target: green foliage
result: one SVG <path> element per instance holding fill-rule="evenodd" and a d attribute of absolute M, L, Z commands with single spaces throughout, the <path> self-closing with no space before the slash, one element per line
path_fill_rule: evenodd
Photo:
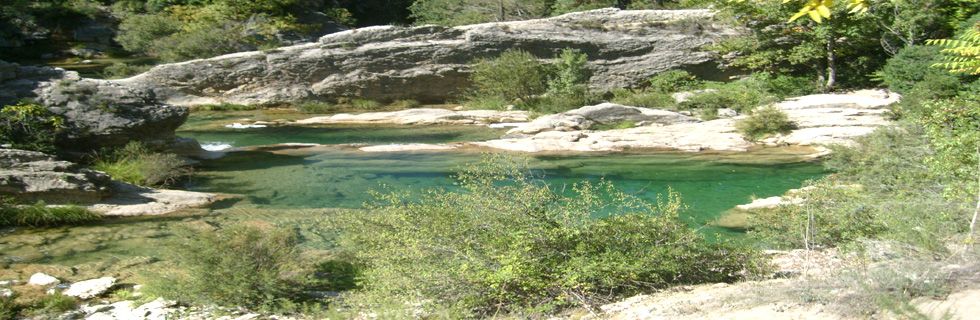
<path fill-rule="evenodd" d="M 747 112 L 763 104 L 776 101 L 777 97 L 769 92 L 768 82 L 760 80 L 762 78 L 756 77 L 749 77 L 749 78 L 727 83 L 709 83 L 705 91 L 692 96 L 680 104 L 680 107 L 684 109 L 697 109 L 699 110 L 729 108 L 741 113 Z"/>
<path fill-rule="evenodd" d="M 78 302 L 75 298 L 57 293 L 59 294 L 46 294 L 39 299 L 35 301 L 29 306 L 28 311 L 32 316 L 40 318 L 55 318 L 68 311 L 73 310 L 78 306 Z"/>
<path fill-rule="evenodd" d="M 350 99 L 350 104 L 354 109 L 361 110 L 378 110 L 384 106 L 380 102 L 368 99 L 356 98 L 351 100 Z"/>
<path fill-rule="evenodd" d="M 411 16 L 417 24 L 433 24 L 451 26 L 498 21 L 523 20 L 547 16 L 549 10 L 548 6 L 549 1 L 539 0 L 416 0 L 410 5 Z"/>
<path fill-rule="evenodd" d="M 548 76 L 544 66 L 531 54 L 522 50 L 508 50 L 496 58 L 479 60 L 473 67 L 473 72 L 470 78 L 474 86 L 470 100 L 478 100 L 478 98 L 493 98 L 508 101 L 529 101 L 536 96 L 546 92 Z"/>
<path fill-rule="evenodd" d="M 418 101 L 413 99 L 403 99 L 394 101 L 387 106 L 397 109 L 409 109 L 418 108 L 423 105 Z"/>
<path fill-rule="evenodd" d="M 637 91 L 625 89 L 613 90 L 614 95 L 612 102 L 624 105 L 656 109 L 671 109 L 675 108 L 677 104 L 675 99 L 670 94 L 658 92 Z"/>
<path fill-rule="evenodd" d="M 975 92 L 956 98 L 924 102 L 921 108 L 922 116 L 918 118 L 925 129 L 925 134 L 930 140 L 934 153 L 925 159 L 930 168 L 936 173 L 953 181 L 948 185 L 946 192 L 948 196 L 970 199 L 976 197 L 978 185 L 977 181 L 980 176 L 980 168 L 978 164 L 980 156 L 980 106 L 980 93 Z"/>
<path fill-rule="evenodd" d="M 305 101 L 295 105 L 295 108 L 300 111 L 305 113 L 316 114 L 323 114 L 332 112 L 336 110 L 337 106 L 331 103 L 323 101 Z"/>
<path fill-rule="evenodd" d="M 752 110 L 751 114 L 747 118 L 737 121 L 735 127 L 747 140 L 758 140 L 768 135 L 777 133 L 784 134 L 791 132 L 796 126 L 795 122 L 790 121 L 787 115 L 776 107 L 771 106 L 767 106 Z"/>
<path fill-rule="evenodd" d="M 179 32 L 181 28 L 180 21 L 169 15 L 162 13 L 154 14 L 141 14 L 129 16 L 120 23 L 118 34 L 115 39 L 123 48 L 131 52 L 139 52 L 151 54 L 159 50 L 155 41 Z"/>
<path fill-rule="evenodd" d="M 921 83 L 933 84 L 949 78 L 946 82 L 951 82 L 955 84 L 959 82 L 956 77 L 937 69 L 929 67 L 938 59 L 939 49 L 934 47 L 924 46 L 912 46 L 899 51 L 896 55 L 889 59 L 878 75 L 882 82 L 890 89 L 904 95 L 911 93 L 915 86 Z M 937 94 L 938 97 L 943 94 Z"/>
<path fill-rule="evenodd" d="M 672 192 L 656 204 L 650 204 L 617 190 L 607 182 L 575 184 L 563 192 L 552 188 L 528 173 L 526 164 L 501 156 L 491 156 L 480 163 L 469 165 L 456 175 L 458 190 L 427 190 L 417 197 L 402 192 L 382 194 L 363 211 L 348 211 L 331 220 L 332 228 L 339 231 L 338 242 L 340 247 L 366 265 L 361 277 L 363 289 L 348 300 L 368 308 L 374 303 L 393 300 L 412 305 L 418 303 L 423 312 L 434 310 L 457 310 L 476 316 L 501 312 L 536 313 L 579 304 L 595 305 L 648 290 L 672 285 L 736 280 L 744 270 L 754 271 L 754 252 L 727 243 L 709 242 L 677 218 L 682 206 L 678 194 Z"/>
<path fill-rule="evenodd" d="M 178 241 L 175 245 L 174 261 L 179 267 L 159 275 L 153 275 L 143 290 L 146 294 L 174 299 L 185 303 L 206 304 L 235 307 L 278 309 L 279 305 L 288 304 L 297 296 L 302 278 L 298 262 L 300 258 L 299 239 L 295 231 L 261 225 L 241 224 L 213 231 L 188 229 L 178 235 Z"/>
<path fill-rule="evenodd" d="M 138 142 L 130 142 L 121 149 L 104 151 L 97 155 L 93 165 L 94 169 L 105 172 L 110 175 L 113 179 L 143 186 L 163 186 L 175 183 L 180 178 L 191 173 L 182 159 L 175 154 L 155 152 L 146 146 Z"/>
<path fill-rule="evenodd" d="M 864 238 L 879 238 L 899 241 L 922 249 L 938 252 L 946 251 L 946 243 L 965 228 L 969 210 L 960 202 L 945 200 L 942 195 L 944 187 L 965 186 L 961 184 L 951 184 L 923 163 L 933 152 L 921 127 L 915 124 L 906 124 L 897 128 L 880 128 L 870 135 L 858 139 L 855 147 L 834 146 L 831 159 L 826 164 L 838 173 L 834 176 L 817 182 L 812 189 L 796 195 L 805 201 L 803 206 L 783 206 L 773 210 L 757 213 L 750 217 L 751 234 L 775 246 L 803 248 L 803 236 L 808 213 L 814 216 L 812 245 L 821 246 L 842 246 Z"/>
<path fill-rule="evenodd" d="M 686 71 L 680 70 L 671 70 L 657 74 L 649 79 L 649 91 L 666 94 L 689 90 L 693 90 L 701 87 L 702 83 L 700 80 Z"/>
<path fill-rule="evenodd" d="M 32 205 L 18 205 L 10 199 L 4 198 L 0 198 L 0 226 L 25 226 L 38 227 L 62 225 L 72 225 L 101 220 L 101 215 L 90 211 L 82 207 L 72 206 L 48 206 L 43 202 L 38 202 Z"/>
<path fill-rule="evenodd" d="M 971 75 L 980 75 L 980 18 L 974 18 L 974 25 L 963 30 L 953 39 L 947 39 L 931 40 L 927 43 L 942 47 L 942 61 L 933 65 L 953 73 L 959 73 Z"/>
<path fill-rule="evenodd" d="M 565 48 L 559 55 L 556 62 L 551 66 L 553 70 L 551 78 L 548 82 L 547 94 L 551 95 L 574 96 L 581 96 L 588 93 L 588 89 L 587 85 L 591 77 L 591 71 L 587 68 L 588 56 L 578 50 Z"/>
<path fill-rule="evenodd" d="M 10 144 L 12 148 L 31 150 L 49 153 L 54 152 L 57 135 L 63 130 L 65 126 L 63 118 L 52 113 L 47 108 L 33 103 L 24 102 L 13 105 L 9 105 L 0 108 L 0 144 Z"/>
<path fill-rule="evenodd" d="M 6 297 L 0 296 L 0 320 L 16 320 L 19 313 L 19 306 L 15 302 L 16 296 Z"/>
<path fill-rule="evenodd" d="M 107 79 L 116 79 L 127 78 L 139 74 L 143 73 L 149 70 L 153 66 L 149 65 L 132 65 L 124 63 L 115 63 L 111 65 L 104 68 L 102 72 L 102 76 Z"/>
<path fill-rule="evenodd" d="M 194 110 L 201 111 L 248 111 L 260 109 L 258 105 L 246 105 L 230 103 L 220 103 L 218 104 L 210 104 L 194 106 Z"/>

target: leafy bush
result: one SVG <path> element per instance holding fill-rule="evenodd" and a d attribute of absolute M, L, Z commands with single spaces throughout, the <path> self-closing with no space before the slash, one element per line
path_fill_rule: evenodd
<path fill-rule="evenodd" d="M 753 110 L 748 117 L 737 122 L 735 126 L 738 131 L 748 140 L 757 140 L 766 136 L 766 135 L 778 133 L 785 134 L 790 132 L 796 128 L 796 124 L 790 120 L 786 114 L 774 106 L 767 106 Z"/>
<path fill-rule="evenodd" d="M 297 296 L 298 283 L 302 281 L 299 265 L 299 239 L 295 231 L 251 224 L 240 224 L 215 231 L 185 230 L 178 234 L 179 241 L 175 245 L 175 263 L 180 267 L 161 275 L 153 275 L 143 290 L 150 295 L 169 298 L 188 303 L 253 308 L 275 308 L 290 301 Z"/>
<path fill-rule="evenodd" d="M 909 93 L 916 84 L 923 81 L 928 75 L 943 75 L 941 76 L 955 79 L 955 77 L 941 70 L 930 67 L 938 59 L 939 48 L 928 46 L 912 46 L 903 49 L 894 56 L 888 60 L 877 76 L 891 90 L 904 94 Z"/>
<path fill-rule="evenodd" d="M 328 113 L 332 112 L 336 110 L 337 106 L 331 103 L 322 101 L 305 101 L 307 102 L 302 102 L 295 105 L 295 108 L 300 111 L 305 113 L 316 114 L 321 114 Z"/>
<path fill-rule="evenodd" d="M 370 308 L 372 303 L 393 299 L 408 304 L 419 303 L 424 312 L 434 309 L 463 310 L 474 316 L 494 314 L 498 312 L 543 312 L 571 305 L 595 305 L 648 290 L 672 285 L 736 280 L 745 270 L 754 271 L 752 250 L 721 242 L 709 242 L 677 218 L 682 206 L 679 196 L 672 192 L 656 204 L 650 204 L 617 190 L 607 182 L 574 184 L 569 190 L 559 191 L 534 178 L 520 162 L 500 156 L 492 156 L 460 171 L 456 177 L 458 190 L 427 190 L 417 197 L 404 193 L 379 194 L 376 202 L 367 206 L 366 211 L 350 211 L 339 214 L 332 222 L 332 229 L 339 231 L 339 246 L 365 264 L 362 276 L 363 289 L 347 301 Z"/>
<path fill-rule="evenodd" d="M 382 108 L 384 106 L 380 102 L 372 100 L 359 98 L 354 99 L 350 100 L 350 104 L 354 109 L 361 110 L 377 110 Z"/>
<path fill-rule="evenodd" d="M 680 104 L 681 108 L 688 109 L 714 109 L 729 108 L 735 110 L 740 113 L 744 113 L 766 103 L 775 101 L 776 97 L 768 91 L 764 82 L 750 78 L 728 83 L 713 83 L 707 86 L 709 90 L 692 96 Z"/>
<path fill-rule="evenodd" d="M 397 100 L 389 104 L 389 107 L 399 109 L 409 109 L 418 108 L 423 105 L 418 101 L 413 99 L 403 99 L 401 100 Z"/>
<path fill-rule="evenodd" d="M 508 50 L 495 59 L 485 59 L 477 61 L 473 68 L 473 72 L 470 78 L 474 88 L 469 100 L 479 100 L 492 98 L 507 101 L 519 100 L 524 102 L 529 101 L 533 98 L 546 92 L 548 76 L 544 66 L 538 61 L 536 57 L 523 50 Z"/>
<path fill-rule="evenodd" d="M 0 320 L 16 320 L 19 313 L 19 306 L 15 302 L 16 296 L 4 297 L 0 295 Z"/>
<path fill-rule="evenodd" d="M 923 103 L 920 108 L 922 114 L 917 119 L 922 125 L 933 149 L 934 153 L 924 158 L 927 165 L 931 168 L 933 172 L 949 180 L 946 192 L 947 196 L 957 197 L 965 199 L 974 199 L 978 193 L 977 179 L 980 175 L 978 164 L 980 160 L 980 116 L 980 93 L 975 92 L 955 98 L 931 101 Z"/>
<path fill-rule="evenodd" d="M 897 128 L 880 128 L 870 135 L 858 139 L 854 147 L 836 146 L 827 167 L 838 172 L 833 177 L 816 182 L 815 188 L 799 195 L 804 201 L 804 206 L 785 206 L 751 216 L 750 223 L 754 229 L 749 233 L 756 237 L 766 239 L 770 244 L 783 247 L 803 247 L 803 235 L 809 213 L 814 216 L 812 244 L 820 246 L 842 246 L 863 238 L 880 238 L 898 241 L 923 249 L 944 252 L 947 241 L 963 230 L 966 225 L 968 207 L 962 202 L 950 201 L 942 197 L 944 187 L 965 186 L 961 184 L 950 184 L 923 163 L 933 152 L 920 126 L 906 123 Z"/>
<path fill-rule="evenodd" d="M 49 153 L 56 151 L 55 145 L 57 136 L 65 126 L 63 118 L 52 113 L 42 106 L 32 103 L 23 102 L 14 105 L 10 105 L 0 108 L 0 144 L 10 144 L 12 148 L 31 150 Z"/>
<path fill-rule="evenodd" d="M 194 106 L 194 109 L 200 111 L 248 111 L 260 109 L 258 105 L 247 105 L 228 103 L 220 103 L 218 104 L 210 104 Z"/>
<path fill-rule="evenodd" d="M 154 152 L 146 146 L 138 142 L 131 142 L 121 149 L 110 151 L 104 151 L 97 156 L 92 168 L 109 174 L 113 179 L 143 186 L 161 186 L 175 183 L 180 177 L 188 175 L 190 171 L 183 160 L 175 154 Z"/>
<path fill-rule="evenodd" d="M 71 225 L 100 220 L 102 217 L 101 215 L 90 211 L 82 207 L 70 206 L 48 206 L 43 202 L 39 202 L 32 205 L 19 205 L 10 199 L 4 198 L 0 198 L 0 226 L 27 226 L 36 227 L 62 225 Z"/>
<path fill-rule="evenodd" d="M 660 93 L 672 93 L 681 91 L 698 89 L 701 85 L 701 82 L 696 77 L 685 71 L 681 70 L 670 70 L 657 74 L 649 79 L 649 91 Z"/>
<path fill-rule="evenodd" d="M 548 82 L 548 87 L 547 91 L 548 95 L 557 96 L 582 96 L 588 93 L 588 84 L 592 75 L 587 66 L 588 56 L 578 50 L 565 48 L 559 55 L 555 63 L 550 67 L 553 69 L 551 78 Z"/>
<path fill-rule="evenodd" d="M 613 92 L 614 96 L 611 102 L 629 106 L 641 107 L 655 109 L 673 109 L 677 104 L 675 99 L 669 94 L 658 92 L 633 91 L 626 89 L 620 89 Z"/>
<path fill-rule="evenodd" d="M 75 298 L 58 293 L 56 294 L 46 294 L 36 301 L 31 304 L 28 309 L 28 313 L 37 318 L 56 318 L 66 312 L 74 309 L 78 306 L 78 302 Z"/>
<path fill-rule="evenodd" d="M 180 21 L 169 15 L 161 13 L 155 14 L 141 14 L 129 16 L 124 19 L 120 22 L 118 34 L 115 39 L 125 50 L 132 52 L 140 52 L 151 53 L 157 50 L 155 47 L 154 41 L 171 35 L 180 31 Z"/>
<path fill-rule="evenodd" d="M 124 63 L 115 63 L 111 65 L 106 67 L 102 72 L 102 77 L 109 79 L 116 79 L 125 78 L 149 71 L 148 70 L 153 67 L 150 65 L 132 65 Z"/>

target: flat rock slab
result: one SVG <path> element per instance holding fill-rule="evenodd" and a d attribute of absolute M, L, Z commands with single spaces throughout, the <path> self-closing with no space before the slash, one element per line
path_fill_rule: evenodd
<path fill-rule="evenodd" d="M 328 116 L 316 117 L 296 121 L 295 124 L 307 125 L 312 124 L 386 124 L 419 125 L 437 124 L 456 125 L 525 122 L 529 120 L 530 114 L 525 111 L 466 110 L 461 111 L 433 108 L 420 108 L 389 112 L 374 112 L 355 114 L 349 114 L 345 113 Z"/>
<path fill-rule="evenodd" d="M 91 210 L 107 216 L 124 216 L 161 215 L 191 208 L 203 207 L 221 199 L 216 194 L 186 191 L 145 188 L 115 181 L 113 188 L 115 192 L 113 196 L 97 204 L 87 207 Z"/>
<path fill-rule="evenodd" d="M 460 145 L 458 144 L 428 144 L 416 143 L 414 144 L 400 144 L 380 145 L 360 147 L 359 150 L 365 152 L 400 152 L 423 151 L 444 151 L 457 149 Z"/>
<path fill-rule="evenodd" d="M 94 279 L 77 282 L 72 284 L 62 293 L 67 296 L 74 297 L 81 299 L 90 299 L 101 295 L 107 292 L 116 282 L 116 278 L 110 277 L 104 277 L 102 278 Z"/>

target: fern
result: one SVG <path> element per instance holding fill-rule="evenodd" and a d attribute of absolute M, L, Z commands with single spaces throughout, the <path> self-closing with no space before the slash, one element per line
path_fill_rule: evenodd
<path fill-rule="evenodd" d="M 927 40 L 927 44 L 942 47 L 943 60 L 932 65 L 933 67 L 945 69 L 952 73 L 963 73 L 973 75 L 980 75 L 980 21 L 972 27 L 966 30 L 954 39 L 937 39 Z"/>

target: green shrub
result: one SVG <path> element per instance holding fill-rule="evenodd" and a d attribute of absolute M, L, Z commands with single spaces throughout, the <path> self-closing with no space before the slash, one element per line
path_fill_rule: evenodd
<path fill-rule="evenodd" d="M 409 109 L 418 108 L 423 105 L 418 101 L 413 99 L 400 99 L 402 100 L 397 100 L 389 104 L 389 107 L 397 109 Z"/>
<path fill-rule="evenodd" d="M 951 99 L 945 99 L 926 102 L 919 107 L 921 114 L 916 120 L 925 128 L 925 136 L 929 138 L 933 153 L 923 158 L 933 172 L 947 180 L 946 195 L 955 198 L 980 200 L 976 199 L 978 192 L 977 178 L 980 177 L 980 169 L 977 164 L 980 160 L 980 114 L 980 92 L 973 92 Z"/>
<path fill-rule="evenodd" d="M 767 106 L 753 110 L 748 117 L 739 121 L 735 125 L 737 130 L 748 140 L 758 140 L 768 135 L 777 133 L 784 134 L 789 133 L 797 127 L 795 123 L 789 120 L 788 116 L 784 112 L 773 106 Z"/>
<path fill-rule="evenodd" d="M 649 81 L 650 86 L 648 90 L 652 92 L 669 94 L 675 92 L 698 89 L 702 83 L 697 78 L 686 71 L 680 70 L 670 70 L 658 74 L 652 77 Z"/>
<path fill-rule="evenodd" d="M 512 104 L 508 101 L 499 97 L 485 96 L 471 96 L 461 103 L 467 108 L 475 110 L 501 110 L 505 109 L 508 105 Z"/>
<path fill-rule="evenodd" d="M 241 224 L 213 231 L 189 230 L 181 231 L 174 246 L 174 261 L 178 267 L 162 274 L 153 274 L 143 290 L 147 294 L 199 305 L 211 304 L 234 307 L 277 309 L 279 305 L 288 304 L 297 297 L 303 278 L 299 264 L 300 256 L 299 239 L 295 231 L 259 225 Z"/>
<path fill-rule="evenodd" d="M 897 128 L 882 127 L 866 137 L 858 138 L 855 147 L 835 146 L 827 167 L 837 172 L 835 176 L 817 182 L 814 189 L 796 195 L 804 200 L 803 206 L 786 206 L 750 216 L 751 234 L 775 246 L 795 248 L 803 247 L 803 235 L 809 213 L 814 216 L 812 244 L 820 246 L 843 246 L 863 238 L 877 238 L 897 241 L 934 252 L 944 252 L 949 241 L 965 230 L 973 203 L 968 200 L 950 201 L 941 195 L 946 187 L 964 187 L 970 184 L 951 184 L 924 164 L 933 152 L 920 126 L 906 123 Z"/>
<path fill-rule="evenodd" d="M 2 198 L 0 201 L 0 226 L 28 226 L 35 227 L 78 224 L 100 220 L 102 217 L 101 215 L 90 211 L 82 207 L 72 206 L 48 206 L 43 202 L 39 202 L 32 205 L 19 205 L 15 203 L 10 199 Z"/>
<path fill-rule="evenodd" d="M 473 90 L 470 94 L 469 100 L 498 99 L 505 101 L 529 101 L 533 98 L 546 92 L 548 76 L 544 66 L 531 54 L 522 50 L 508 50 L 496 58 L 480 60 L 475 63 L 470 79 L 473 85 Z"/>
<path fill-rule="evenodd" d="M 762 82 L 754 80 L 750 78 L 729 83 L 719 84 L 710 84 L 707 91 L 693 95 L 685 101 L 680 104 L 680 108 L 697 110 L 704 109 L 716 109 L 727 108 L 735 110 L 740 113 L 745 113 L 763 104 L 775 101 L 777 97 L 767 91 L 766 84 Z"/>
<path fill-rule="evenodd" d="M 19 312 L 20 307 L 15 303 L 16 296 L 5 297 L 0 296 L 0 320 L 13 320 L 17 319 Z"/>
<path fill-rule="evenodd" d="M 149 53 L 154 51 L 154 41 L 171 35 L 180 31 L 180 21 L 169 15 L 159 13 L 157 14 L 140 14 L 129 16 L 122 20 L 119 26 L 119 30 L 115 39 L 125 50 L 132 52 L 138 52 Z"/>
<path fill-rule="evenodd" d="M 322 101 L 305 101 L 307 102 L 302 102 L 295 105 L 295 108 L 300 111 L 305 113 L 316 114 L 321 114 L 333 112 L 337 110 L 337 106 L 331 103 Z"/>
<path fill-rule="evenodd" d="M 10 144 L 12 148 L 31 150 L 49 153 L 55 152 L 57 135 L 65 128 L 64 119 L 52 113 L 42 106 L 32 103 L 23 102 L 14 105 L 10 105 L 0 108 L 0 144 Z"/>
<path fill-rule="evenodd" d="M 677 104 L 675 99 L 669 94 L 658 92 L 646 92 L 642 91 L 638 92 L 625 89 L 620 89 L 613 92 L 614 96 L 611 102 L 629 106 L 641 107 L 655 109 L 674 109 Z"/>
<path fill-rule="evenodd" d="M 363 263 L 362 290 L 346 300 L 353 305 L 371 308 L 372 304 L 394 300 L 409 305 L 419 304 L 424 313 L 433 309 L 462 311 L 474 316 L 487 316 L 500 312 L 531 313 L 546 312 L 572 305 L 595 305 L 648 290 L 679 284 L 730 281 L 740 278 L 742 272 L 755 270 L 753 251 L 727 243 L 708 241 L 677 218 L 682 206 L 679 196 L 672 192 L 656 204 L 651 204 L 619 191 L 606 182 L 576 184 L 564 191 L 550 187 L 527 173 L 526 165 L 502 156 L 492 156 L 479 163 L 469 165 L 456 175 L 458 190 L 427 190 L 417 197 L 403 192 L 382 194 L 363 211 L 350 211 L 338 214 L 331 222 L 333 230 L 337 230 L 339 246 Z"/>
<path fill-rule="evenodd" d="M 549 96 L 582 96 L 588 94 L 588 84 L 592 75 L 590 70 L 587 67 L 587 55 L 577 50 L 565 48 L 559 55 L 555 63 L 550 67 L 553 69 L 551 78 L 548 82 L 548 87 L 547 92 Z"/>
<path fill-rule="evenodd" d="M 218 104 L 210 104 L 194 106 L 193 109 L 200 111 L 248 111 L 260 109 L 258 105 L 247 105 L 228 103 L 220 103 Z"/>
<path fill-rule="evenodd" d="M 127 78 L 139 74 L 143 73 L 149 70 L 153 65 L 132 65 L 124 63 L 113 63 L 113 64 L 104 68 L 102 72 L 102 76 L 107 79 L 114 79 Z"/>
<path fill-rule="evenodd" d="M 557 95 L 549 95 L 538 97 L 520 105 L 521 109 L 533 111 L 542 114 L 550 114 L 564 112 L 570 110 L 575 109 L 598 102 L 598 97 L 583 92 L 579 94 Z"/>
<path fill-rule="evenodd" d="M 66 312 L 74 309 L 78 306 L 78 302 L 75 298 L 57 293 L 59 294 L 47 294 L 32 303 L 28 308 L 27 314 L 28 313 L 37 318 L 56 318 Z"/>
<path fill-rule="evenodd" d="M 377 110 L 382 108 L 384 106 L 380 102 L 372 100 L 359 98 L 355 98 L 350 101 L 350 105 L 355 109 L 360 110 Z"/>
<path fill-rule="evenodd" d="M 140 142 L 131 142 L 119 150 L 105 151 L 97 155 L 93 165 L 94 169 L 104 172 L 110 175 L 113 179 L 142 186 L 163 186 L 172 184 L 182 177 L 190 174 L 190 170 L 178 155 L 167 153 L 156 153 Z"/>
<path fill-rule="evenodd" d="M 909 94 L 918 84 L 933 85 L 960 81 L 956 76 L 930 66 L 938 60 L 940 48 L 932 46 L 912 46 L 903 49 L 889 59 L 877 76 L 891 90 L 904 94 Z M 950 96 L 941 92 L 935 92 L 936 96 Z M 936 87 L 931 90 L 925 92 L 935 91 Z"/>
<path fill-rule="evenodd" d="M 814 80 L 809 78 L 782 74 L 776 75 L 772 75 L 765 73 L 756 73 L 749 77 L 748 81 L 753 81 L 758 82 L 765 92 L 771 94 L 780 99 L 784 99 L 790 97 L 807 95 L 815 93 L 818 87 Z"/>

